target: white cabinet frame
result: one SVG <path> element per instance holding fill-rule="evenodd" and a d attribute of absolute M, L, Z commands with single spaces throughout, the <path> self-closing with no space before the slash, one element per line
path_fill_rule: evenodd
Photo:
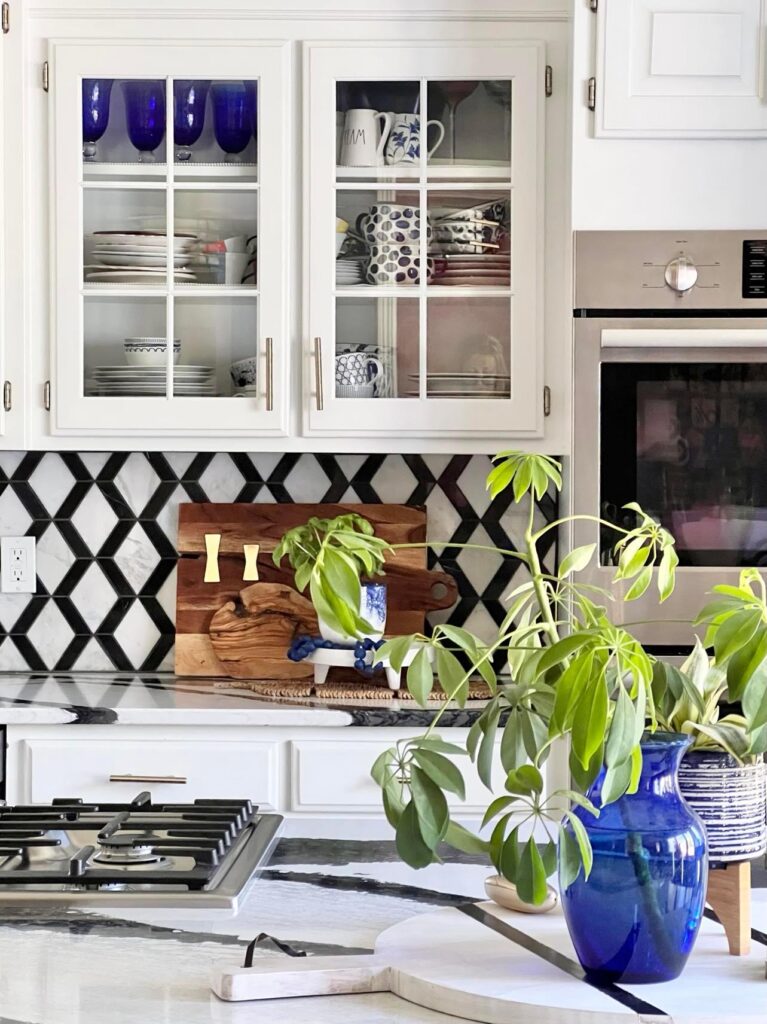
<path fill-rule="evenodd" d="M 411 435 L 478 437 L 511 433 L 521 437 L 538 437 L 543 433 L 543 165 L 545 133 L 544 93 L 545 47 L 540 42 L 432 43 L 407 44 L 358 42 L 304 43 L 304 191 L 305 207 L 304 434 L 366 437 Z M 512 235 L 510 400 L 404 398 L 336 399 L 334 376 L 335 334 L 335 289 L 333 249 L 336 181 L 335 90 L 337 81 L 404 79 L 512 79 L 511 153 Z M 425 284 L 409 289 L 391 289 L 391 295 L 406 298 L 430 291 Z"/>
<path fill-rule="evenodd" d="M 51 41 L 49 48 L 51 103 L 50 119 L 52 239 L 51 243 L 52 339 L 52 433 L 87 435 L 250 435 L 281 436 L 287 433 L 289 349 L 286 311 L 287 243 L 290 236 L 288 189 L 290 170 L 288 135 L 290 112 L 289 46 L 284 42 L 224 42 L 216 46 L 158 41 L 77 39 Z M 167 79 L 189 77 L 192 69 L 195 77 L 259 79 L 259 134 L 262 156 L 258 171 L 259 206 L 259 287 L 218 301 L 258 302 L 258 337 L 252 340 L 259 357 L 259 398 L 116 398 L 84 396 L 83 323 L 86 288 L 81 281 L 84 189 L 103 185 L 99 182 L 83 182 L 80 134 L 80 94 L 82 77 L 126 78 L 150 77 Z M 165 288 L 131 289 L 135 297 L 167 297 L 167 329 L 173 335 L 174 294 L 194 302 L 196 285 L 181 293 L 170 274 Z M 171 132 L 167 132 L 167 177 L 157 179 L 169 200 L 175 187 Z M 267 408 L 267 338 L 273 339 L 272 409 Z M 172 126 L 172 101 L 169 95 L 166 106 Z"/>

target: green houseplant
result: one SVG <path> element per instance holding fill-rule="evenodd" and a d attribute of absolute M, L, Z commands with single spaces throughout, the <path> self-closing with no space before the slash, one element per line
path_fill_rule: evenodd
<path fill-rule="evenodd" d="M 310 597 L 318 616 L 320 631 L 324 638 L 339 643 L 349 643 L 361 637 L 382 635 L 385 618 L 385 585 L 381 583 L 361 583 L 361 579 L 383 576 L 383 564 L 389 544 L 374 535 L 373 526 L 359 514 L 351 513 L 329 519 L 315 517 L 285 533 L 273 553 L 274 564 L 278 567 L 286 556 L 293 571 L 297 589 L 303 593 L 308 586 Z"/>

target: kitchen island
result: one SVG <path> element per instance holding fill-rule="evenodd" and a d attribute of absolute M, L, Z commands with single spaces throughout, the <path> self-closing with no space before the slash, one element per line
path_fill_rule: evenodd
<path fill-rule="evenodd" d="M 211 993 L 208 980 L 211 969 L 242 965 L 247 943 L 263 932 L 309 955 L 370 952 L 380 931 L 413 915 L 483 897 L 483 881 L 489 870 L 479 859 L 458 855 L 418 873 L 399 863 L 386 823 L 317 822 L 287 821 L 281 839 L 263 873 L 253 883 L 236 916 L 224 912 L 189 908 L 160 910 L 103 908 L 97 912 L 50 908 L 0 908 L 0 1024 L 240 1024 L 321 1022 L 330 1021 L 358 1024 L 455 1024 L 456 1018 L 422 1009 L 389 994 L 326 997 L 263 1003 L 224 1004 Z M 256 951 L 256 956 L 288 958 L 267 940 Z"/>

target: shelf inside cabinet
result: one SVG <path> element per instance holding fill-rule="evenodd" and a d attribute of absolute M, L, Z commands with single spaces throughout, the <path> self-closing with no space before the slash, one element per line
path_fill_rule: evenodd
<path fill-rule="evenodd" d="M 254 163 L 232 163 L 218 162 L 212 163 L 178 162 L 173 165 L 174 179 L 217 181 L 224 180 L 256 180 L 258 165 Z M 114 162 L 83 163 L 83 181 L 96 180 L 154 178 L 162 179 L 166 178 L 167 167 L 166 163 Z"/>
<path fill-rule="evenodd" d="M 426 178 L 472 180 L 480 181 L 487 180 L 508 184 L 511 179 L 511 168 L 509 162 L 495 161 L 480 161 L 469 163 L 455 163 L 445 160 L 432 160 L 426 165 Z M 406 164 L 360 167 L 337 165 L 336 176 L 338 180 L 353 179 L 360 179 L 368 182 L 421 179 L 421 164 Z"/>

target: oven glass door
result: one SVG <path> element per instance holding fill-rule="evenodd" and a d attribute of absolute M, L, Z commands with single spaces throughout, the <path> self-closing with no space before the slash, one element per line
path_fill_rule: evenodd
<path fill-rule="evenodd" d="M 622 506 L 635 500 L 675 536 L 681 566 L 703 567 L 767 566 L 767 363 L 747 361 L 721 362 L 713 352 L 703 354 L 708 358 L 672 362 L 654 358 L 650 350 L 640 362 L 601 362 L 600 466 L 600 498 L 603 517 L 623 525 L 634 525 Z M 602 562 L 610 565 L 615 534 L 603 537 Z"/>

